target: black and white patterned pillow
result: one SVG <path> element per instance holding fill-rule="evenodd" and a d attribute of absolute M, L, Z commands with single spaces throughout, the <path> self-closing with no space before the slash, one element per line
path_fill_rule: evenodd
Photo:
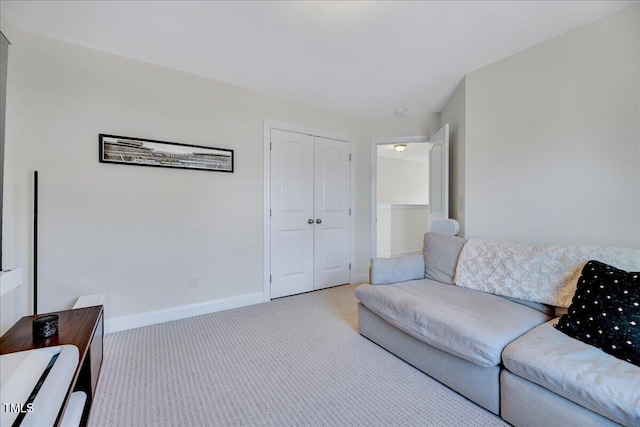
<path fill-rule="evenodd" d="M 555 328 L 570 336 L 598 348 L 618 358 L 640 366 L 640 273 L 624 271 L 597 261 L 590 260 L 585 266 L 578 281 L 576 290 L 567 314 L 562 315 Z"/>

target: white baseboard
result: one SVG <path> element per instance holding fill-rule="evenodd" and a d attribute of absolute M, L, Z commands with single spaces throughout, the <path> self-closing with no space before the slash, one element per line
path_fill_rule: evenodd
<path fill-rule="evenodd" d="M 122 316 L 117 317 L 105 320 L 105 334 L 176 320 L 215 312 L 260 303 L 264 301 L 264 296 L 262 292 L 248 294 L 201 303 L 185 305 Z"/>

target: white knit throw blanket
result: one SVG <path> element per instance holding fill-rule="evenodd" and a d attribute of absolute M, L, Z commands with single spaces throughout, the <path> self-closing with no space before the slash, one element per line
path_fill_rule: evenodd
<path fill-rule="evenodd" d="M 597 260 L 626 271 L 640 271 L 640 249 L 608 247 L 544 245 L 531 245 L 482 241 L 477 239 L 469 239 L 465 244 L 459 257 L 455 275 L 455 284 L 459 286 L 510 297 L 562 307 L 569 307 L 576 289 L 576 284 L 582 269 L 588 260 Z"/>

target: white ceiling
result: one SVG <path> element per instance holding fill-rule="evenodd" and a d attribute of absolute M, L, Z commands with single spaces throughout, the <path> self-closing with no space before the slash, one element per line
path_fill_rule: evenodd
<path fill-rule="evenodd" d="M 1 0 L 0 7 L 2 18 L 13 27 L 73 43 L 187 72 L 326 109 L 359 117 L 390 116 L 396 108 L 406 107 L 409 114 L 440 111 L 463 76 L 476 69 L 633 4 L 638 1 L 288 1 L 26 1 Z"/>
<path fill-rule="evenodd" d="M 424 143 L 405 143 L 406 147 L 404 151 L 398 152 L 394 147 L 395 144 L 381 144 L 377 146 L 377 153 L 379 157 L 384 157 L 403 160 L 406 160 L 423 163 L 428 163 L 429 159 L 429 153 L 430 147 L 434 144 L 422 142 Z"/>

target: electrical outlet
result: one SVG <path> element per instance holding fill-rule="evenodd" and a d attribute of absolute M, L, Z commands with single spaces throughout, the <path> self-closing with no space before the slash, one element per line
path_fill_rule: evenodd
<path fill-rule="evenodd" d="M 198 288 L 200 283 L 199 281 L 199 277 L 196 275 L 191 275 L 190 278 L 190 287 L 193 288 Z"/>

